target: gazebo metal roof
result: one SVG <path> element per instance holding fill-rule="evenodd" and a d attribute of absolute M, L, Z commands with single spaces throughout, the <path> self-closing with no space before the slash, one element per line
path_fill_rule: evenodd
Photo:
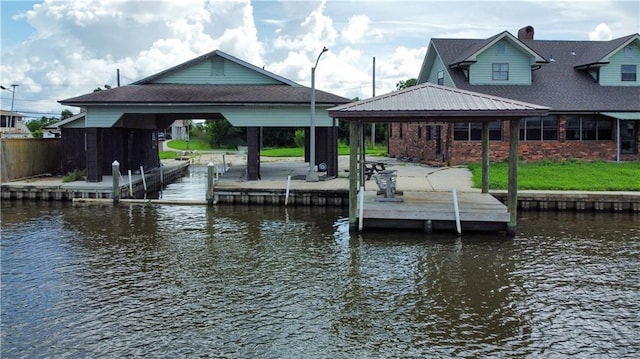
<path fill-rule="evenodd" d="M 330 116 L 346 120 L 353 119 L 366 120 L 370 122 L 407 122 L 424 120 L 473 121 L 486 121 L 509 117 L 544 116 L 548 114 L 549 108 L 544 106 L 463 90 L 427 83 L 364 100 L 334 107 L 328 110 Z"/>

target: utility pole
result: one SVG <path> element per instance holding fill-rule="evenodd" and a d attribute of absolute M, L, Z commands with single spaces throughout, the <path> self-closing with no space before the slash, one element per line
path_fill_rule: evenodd
<path fill-rule="evenodd" d="M 318 64 L 319 60 L 323 53 L 328 51 L 327 47 L 323 47 L 323 48 L 318 56 L 314 66 L 312 67 L 311 80 L 311 102 L 310 137 L 310 155 L 309 159 L 310 165 L 309 171 L 306 177 L 306 182 L 318 182 L 319 178 L 315 168 L 315 102 L 315 71 Z"/>

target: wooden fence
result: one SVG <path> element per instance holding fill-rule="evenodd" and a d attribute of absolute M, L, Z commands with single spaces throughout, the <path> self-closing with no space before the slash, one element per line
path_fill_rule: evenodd
<path fill-rule="evenodd" d="M 58 138 L 54 139 L 0 139 L 0 181 L 3 182 L 45 174 L 55 174 L 61 172 L 62 154 L 62 140 Z"/>

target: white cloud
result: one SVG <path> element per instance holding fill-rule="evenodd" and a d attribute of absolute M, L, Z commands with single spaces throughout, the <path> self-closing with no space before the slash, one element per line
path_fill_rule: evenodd
<path fill-rule="evenodd" d="M 372 91 L 372 58 L 376 56 L 376 95 L 392 91 L 398 81 L 417 77 L 430 37 L 486 38 L 505 30 L 515 33 L 525 25 L 535 26 L 536 39 L 563 40 L 609 39 L 639 32 L 640 11 L 636 2 L 611 0 L 593 1 L 403 1 L 387 2 L 306 0 L 269 2 L 242 0 L 155 0 L 46 0 L 21 15 L 3 15 L 2 38 L 0 81 L 3 85 L 20 84 L 16 93 L 16 109 L 34 112 L 58 113 L 63 109 L 56 101 L 88 93 L 98 86 L 116 85 L 116 69 L 120 69 L 123 84 L 127 84 L 217 49 L 302 84 L 310 86 L 311 68 L 323 46 L 330 48 L 320 61 L 316 78 L 317 88 L 347 97 L 370 98 Z M 462 7 L 474 17 L 465 16 L 456 10 Z M 9 32 L 18 25 L 23 25 L 24 31 Z M 3 107 L 9 92 L 1 91 Z M 31 35 L 19 35 L 30 29 Z"/>
<path fill-rule="evenodd" d="M 366 33 L 369 27 L 370 19 L 365 15 L 357 15 L 351 17 L 347 26 L 341 33 L 342 37 L 350 43 L 354 43 L 361 39 Z"/>
<path fill-rule="evenodd" d="M 278 49 L 295 50 L 301 49 L 310 53 L 314 53 L 320 50 L 325 46 L 329 47 L 333 45 L 338 37 L 337 32 L 333 26 L 333 20 L 329 17 L 323 14 L 326 4 L 326 0 L 324 0 L 320 5 L 307 16 L 304 19 L 299 25 L 298 31 L 290 35 L 289 32 L 277 37 L 273 43 L 274 47 Z"/>
<path fill-rule="evenodd" d="M 608 25 L 603 23 L 597 25 L 594 31 L 592 31 L 588 33 L 589 37 L 589 40 L 597 41 L 600 40 L 611 40 L 613 37 L 612 32 Z"/>
<path fill-rule="evenodd" d="M 254 23 L 252 6 L 249 0 L 233 1 L 224 0 L 207 2 L 201 0 L 187 1 L 145 1 L 75 0 L 61 2 L 49 1 L 36 5 L 22 16 L 35 30 L 34 34 L 19 46 L 2 52 L 3 60 L 0 70 L 2 82 L 20 83 L 20 96 L 25 102 L 16 107 L 34 112 L 59 113 L 62 107 L 57 104 L 58 100 L 87 93 L 100 86 L 117 84 L 116 70 L 120 68 L 122 84 L 129 83 L 216 49 L 220 49 L 253 63 L 261 63 L 262 45 L 257 38 L 257 30 Z"/>
<path fill-rule="evenodd" d="M 388 92 L 394 90 L 397 82 L 401 80 L 406 80 L 412 78 L 417 78 L 427 49 L 427 47 L 412 49 L 404 47 L 398 47 L 392 54 L 380 60 L 382 60 L 380 64 L 382 76 L 380 83 L 381 90 Z"/>

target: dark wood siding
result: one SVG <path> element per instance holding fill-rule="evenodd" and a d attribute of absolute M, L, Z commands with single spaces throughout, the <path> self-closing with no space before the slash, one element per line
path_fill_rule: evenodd
<path fill-rule="evenodd" d="M 67 128 L 62 130 L 63 152 L 63 159 L 62 168 L 64 173 L 79 169 L 87 169 L 90 165 L 94 169 L 87 172 L 92 174 L 90 181 L 100 181 L 102 175 L 111 175 L 112 163 L 117 160 L 120 164 L 121 173 L 125 174 L 128 170 L 139 171 L 141 165 L 145 171 L 159 166 L 158 143 L 154 135 L 155 130 L 145 129 L 110 128 L 106 129 L 98 129 L 94 128 L 86 129 Z M 90 134 L 87 138 L 87 144 L 85 149 L 85 134 Z"/>

